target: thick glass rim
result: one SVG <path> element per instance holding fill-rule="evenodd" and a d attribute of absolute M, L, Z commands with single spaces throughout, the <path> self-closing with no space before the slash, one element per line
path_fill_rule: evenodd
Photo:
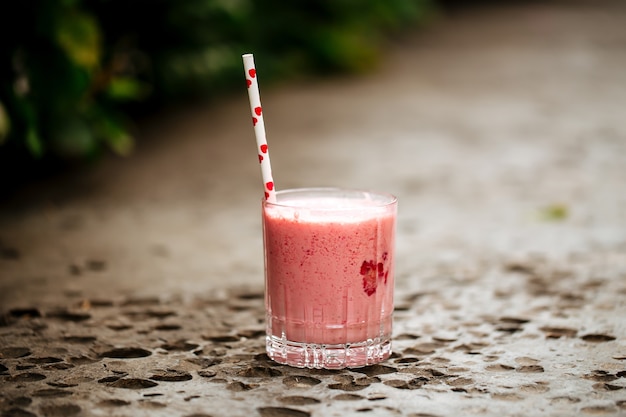
<path fill-rule="evenodd" d="M 365 206 L 326 207 L 314 207 L 315 210 L 341 211 L 342 210 L 352 210 L 356 208 L 382 208 L 392 206 L 397 203 L 397 197 L 391 193 L 381 192 L 373 190 L 353 188 L 331 187 L 304 187 L 300 188 L 293 188 L 276 191 L 277 201 L 271 202 L 263 198 L 262 202 L 264 206 L 269 206 L 291 208 L 312 208 L 303 204 L 294 204 L 294 201 L 282 203 L 277 200 L 282 196 L 290 194 L 295 195 L 301 193 L 317 194 L 322 195 L 326 194 L 331 195 L 343 194 L 347 196 L 349 195 L 355 197 L 359 195 L 364 196 L 373 196 L 382 197 L 380 202 L 373 200 L 371 205 Z"/>

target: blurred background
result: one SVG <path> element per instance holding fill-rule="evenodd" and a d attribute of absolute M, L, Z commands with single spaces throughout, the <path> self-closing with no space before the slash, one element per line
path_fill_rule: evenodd
<path fill-rule="evenodd" d="M 601 247 L 626 254 L 626 124 L 626 3 L 622 0 L 550 0 L 489 2 L 410 0 L 328 0 L 281 2 L 274 0 L 20 0 L 0 7 L 0 303 L 23 304 L 69 296 L 77 299 L 107 292 L 125 295 L 137 292 L 145 295 L 202 294 L 234 285 L 262 285 L 263 267 L 259 206 L 262 190 L 241 55 L 250 52 L 255 55 L 276 188 L 332 186 L 385 190 L 399 197 L 397 286 L 441 286 L 441 277 L 489 277 L 484 269 L 533 254 L 568 257 L 572 252 L 593 253 Z"/>
<path fill-rule="evenodd" d="M 26 180 L 66 167 L 92 163 L 107 152 L 126 157 L 133 153 L 137 121 L 160 110 L 196 100 L 213 100 L 243 86 L 241 53 L 252 52 L 264 58 L 258 63 L 265 84 L 316 75 L 365 73 L 375 68 L 386 45 L 407 30 L 424 25 L 441 11 L 443 4 L 430 0 L 309 0 L 297 2 L 237 0 L 25 0 L 6 3 L 0 16 L 0 184 L 6 189 Z"/>

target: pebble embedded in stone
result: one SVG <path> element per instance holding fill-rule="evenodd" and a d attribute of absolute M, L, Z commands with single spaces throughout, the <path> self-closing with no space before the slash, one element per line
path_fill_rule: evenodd
<path fill-rule="evenodd" d="M 21 253 L 17 248 L 4 246 L 0 246 L 0 259 L 11 260 L 15 261 L 20 259 L 21 257 Z"/>
<path fill-rule="evenodd" d="M 187 381 L 192 379 L 192 375 L 184 371 L 171 369 L 167 369 L 165 370 L 159 370 L 155 371 L 149 379 L 156 381 L 173 382 Z"/>
<path fill-rule="evenodd" d="M 201 370 L 197 372 L 199 376 L 200 376 L 204 378 L 212 378 L 216 376 L 217 374 L 218 373 L 214 370 Z"/>
<path fill-rule="evenodd" d="M 46 379 L 46 376 L 42 374 L 31 372 L 25 372 L 27 373 L 22 373 L 11 376 L 8 380 L 12 382 L 31 382 L 40 381 Z"/>
<path fill-rule="evenodd" d="M 150 306 L 155 306 L 161 304 L 161 302 L 158 298 L 154 297 L 134 297 L 124 300 L 121 304 L 122 307 L 128 306 L 143 306 L 141 307 Z"/>
<path fill-rule="evenodd" d="M 581 339 L 585 341 L 590 342 L 597 343 L 614 341 L 616 339 L 615 337 L 611 335 L 601 334 L 587 334 L 582 336 L 581 335 Z"/>
<path fill-rule="evenodd" d="M 98 338 L 94 336 L 64 336 L 63 340 L 70 343 L 76 343 L 83 344 L 95 342 Z"/>
<path fill-rule="evenodd" d="M 216 343 L 221 343 L 236 342 L 240 340 L 240 337 L 237 335 L 227 334 L 223 334 L 225 335 L 203 335 L 202 338 L 209 341 Z"/>
<path fill-rule="evenodd" d="M 58 363 L 63 361 L 63 359 L 56 357 L 29 357 L 26 361 L 30 363 L 37 364 L 45 364 Z"/>
<path fill-rule="evenodd" d="M 126 400 L 111 398 L 113 399 L 106 399 L 99 402 L 98 405 L 102 407 L 122 407 L 127 406 L 131 404 L 131 402 Z"/>
<path fill-rule="evenodd" d="M 495 400 L 506 401 L 513 401 L 511 402 L 519 401 L 523 399 L 523 396 L 513 392 L 505 392 L 501 393 L 495 393 L 491 394 L 491 398 Z"/>
<path fill-rule="evenodd" d="M 276 407 L 261 407 L 257 409 L 261 417 L 309 417 L 311 414 L 307 412 L 295 409 L 290 408 Z"/>
<path fill-rule="evenodd" d="M 146 349 L 135 347 L 124 347 L 122 348 L 116 348 L 106 351 L 101 354 L 102 357 L 111 358 L 127 359 L 136 358 L 141 358 L 150 356 L 152 353 Z"/>
<path fill-rule="evenodd" d="M 178 341 L 161 345 L 161 348 L 170 351 L 191 351 L 196 349 L 200 346 L 198 344 L 189 342 L 184 340 L 180 340 Z"/>
<path fill-rule="evenodd" d="M 79 414 L 82 410 L 80 406 L 73 404 L 47 404 L 40 407 L 41 414 L 46 417 L 64 417 L 73 416 Z"/>
<path fill-rule="evenodd" d="M 529 365 L 535 365 L 539 363 L 539 360 L 532 358 L 524 356 L 523 357 L 519 357 L 515 358 L 515 362 L 520 365 L 526 366 Z"/>
<path fill-rule="evenodd" d="M 358 384 L 354 382 L 351 382 L 347 383 L 343 383 L 329 384 L 327 388 L 335 390 L 350 391 L 348 392 L 363 390 L 363 389 L 368 387 L 370 385 L 368 384 Z"/>
<path fill-rule="evenodd" d="M 577 329 L 561 327 L 542 327 L 539 329 L 545 333 L 546 338 L 550 338 L 557 339 L 563 337 L 568 338 L 575 337 L 578 332 Z"/>
<path fill-rule="evenodd" d="M 28 356 L 32 354 L 31 350 L 26 347 L 6 347 L 0 349 L 0 357 L 9 359 L 10 358 L 20 358 Z"/>
<path fill-rule="evenodd" d="M 495 372 L 510 371 L 516 369 L 513 367 L 508 365 L 502 364 L 493 364 L 486 367 L 485 366 L 485 370 Z"/>
<path fill-rule="evenodd" d="M 368 376 L 374 376 L 388 374 L 397 372 L 396 368 L 386 365 L 380 364 L 377 364 L 365 367 L 355 369 L 352 371 L 364 374 Z"/>
<path fill-rule="evenodd" d="M 172 331 L 181 330 L 182 326 L 178 324 L 159 324 L 154 327 L 154 330 L 159 331 Z"/>
<path fill-rule="evenodd" d="M 278 398 L 278 401 L 285 404 L 292 405 L 308 405 L 317 404 L 321 402 L 319 399 L 311 397 L 303 396 L 287 396 Z"/>
<path fill-rule="evenodd" d="M 20 396 L 21 397 L 16 397 L 9 400 L 8 401 L 8 405 L 16 407 L 26 407 L 33 403 L 31 402 L 33 401 L 30 397 Z"/>
<path fill-rule="evenodd" d="M 143 389 L 155 387 L 159 384 L 150 380 L 135 378 L 123 378 L 108 384 L 108 386 L 116 388 L 131 389 Z"/>
<path fill-rule="evenodd" d="M 524 365 L 517 368 L 516 369 L 517 372 L 526 373 L 540 373 L 544 372 L 544 370 L 543 366 L 537 365 Z"/>
<path fill-rule="evenodd" d="M 590 406 L 581 407 L 580 411 L 585 414 L 596 415 L 603 415 L 612 414 L 618 411 L 616 405 L 594 405 Z"/>
<path fill-rule="evenodd" d="M 91 259 L 86 262 L 86 268 L 92 271 L 99 272 L 106 270 L 107 266 L 107 262 L 105 260 L 99 259 Z"/>
<path fill-rule="evenodd" d="M 151 409 L 159 409 L 166 408 L 167 406 L 168 405 L 162 402 L 154 401 L 143 400 L 143 399 L 138 401 L 138 403 L 142 406 L 140 407 Z"/>
<path fill-rule="evenodd" d="M 72 395 L 72 391 L 64 390 L 62 389 L 51 388 L 47 389 L 43 389 L 37 390 L 31 394 L 35 397 L 43 397 L 47 398 L 64 397 Z"/>
<path fill-rule="evenodd" d="M 593 387 L 595 390 L 604 391 L 616 391 L 621 390 L 626 388 L 626 387 L 619 385 L 612 384 L 599 382 L 599 383 L 594 384 Z"/>
<path fill-rule="evenodd" d="M 590 380 L 598 381 L 603 382 L 608 382 L 613 381 L 619 378 L 616 374 L 613 374 L 607 371 L 601 370 L 595 370 L 594 372 L 583 375 L 582 378 Z"/>
<path fill-rule="evenodd" d="M 249 367 L 237 372 L 237 375 L 245 377 L 254 378 L 268 378 L 280 376 L 283 374 L 280 370 L 269 367 L 261 366 L 252 366 L 254 367 Z"/>
<path fill-rule="evenodd" d="M 250 329 L 246 330 L 241 330 L 237 332 L 237 336 L 240 338 L 253 339 L 259 338 L 265 336 L 266 332 L 265 329 Z"/>
<path fill-rule="evenodd" d="M 229 391 L 241 392 L 250 390 L 258 386 L 258 384 L 247 384 L 240 381 L 235 381 L 228 383 L 226 387 Z"/>
<path fill-rule="evenodd" d="M 204 369 L 221 363 L 222 362 L 220 359 L 216 358 L 195 357 L 193 358 L 186 358 L 185 361 L 195 365 L 199 366 Z"/>
<path fill-rule="evenodd" d="M 550 391 L 550 388 L 548 383 L 542 382 L 535 382 L 537 383 L 529 384 L 525 384 L 520 386 L 519 389 L 521 392 L 528 393 L 533 393 L 535 394 L 540 393 L 544 393 Z"/>
<path fill-rule="evenodd" d="M 283 379 L 283 384 L 290 388 L 305 388 L 317 385 L 321 383 L 322 381 L 316 378 L 304 375 L 298 375 L 296 376 L 288 376 Z"/>
<path fill-rule="evenodd" d="M 5 417 L 37 417 L 37 415 L 21 408 L 17 407 L 13 407 L 3 412 L 2 416 Z"/>
<path fill-rule="evenodd" d="M 47 312 L 46 315 L 48 318 L 52 318 L 65 321 L 74 322 L 79 322 L 87 320 L 91 318 L 91 314 L 84 312 L 76 311 L 72 311 L 65 309 L 55 310 Z"/>
<path fill-rule="evenodd" d="M 364 397 L 360 395 L 356 394 L 342 393 L 344 394 L 339 394 L 333 397 L 332 399 L 336 401 L 356 401 L 364 399 Z"/>
<path fill-rule="evenodd" d="M 471 378 L 458 377 L 460 378 L 451 379 L 446 381 L 447 384 L 451 386 L 463 386 L 468 385 L 474 383 L 474 380 Z"/>

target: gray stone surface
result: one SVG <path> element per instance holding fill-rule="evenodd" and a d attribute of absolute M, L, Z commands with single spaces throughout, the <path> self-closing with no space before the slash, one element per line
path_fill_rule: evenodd
<path fill-rule="evenodd" d="M 5 416 L 281 416 L 626 415 L 626 7 L 622 1 L 557 1 L 475 9 L 446 17 L 396 44 L 377 73 L 354 78 L 299 82 L 277 87 L 263 84 L 262 56 L 256 56 L 275 179 L 279 188 L 327 185 L 380 189 L 399 196 L 396 308 L 393 357 L 381 366 L 333 372 L 297 369 L 272 364 L 264 354 L 260 214 L 260 180 L 245 91 L 217 105 L 198 105 L 142 124 L 138 153 L 130 160 L 109 159 L 78 176 L 56 178 L 24 190 L 0 207 L 0 412 Z"/>

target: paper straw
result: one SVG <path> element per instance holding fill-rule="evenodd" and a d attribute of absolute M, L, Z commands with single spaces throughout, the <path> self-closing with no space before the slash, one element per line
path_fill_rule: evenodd
<path fill-rule="evenodd" d="M 265 199 L 270 202 L 276 202 L 276 193 L 272 176 L 268 146 L 266 137 L 263 113 L 261 105 L 257 74 L 254 62 L 254 58 L 252 54 L 242 54 L 248 91 L 251 112 L 257 146 L 258 157 L 261 167 L 261 171 L 264 187 Z"/>

